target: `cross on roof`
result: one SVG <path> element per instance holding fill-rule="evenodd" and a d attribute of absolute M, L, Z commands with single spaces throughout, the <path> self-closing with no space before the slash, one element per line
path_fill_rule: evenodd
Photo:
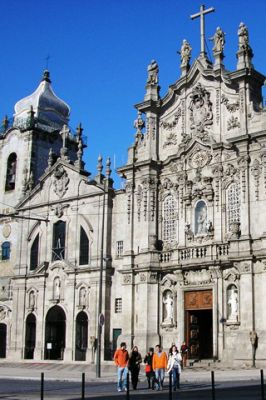
<path fill-rule="evenodd" d="M 201 5 L 200 8 L 200 12 L 192 15 L 189 17 L 192 19 L 196 19 L 194 18 L 200 17 L 200 26 L 201 44 L 201 53 L 200 51 L 201 56 L 205 56 L 206 55 L 205 48 L 205 18 L 204 20 L 205 14 L 207 14 L 215 11 L 214 7 L 208 8 L 210 9 L 205 9 L 205 5 Z"/>

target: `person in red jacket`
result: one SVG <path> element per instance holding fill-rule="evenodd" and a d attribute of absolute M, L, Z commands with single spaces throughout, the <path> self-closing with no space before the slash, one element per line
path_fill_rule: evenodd
<path fill-rule="evenodd" d="M 125 342 L 121 342 L 120 347 L 121 348 L 117 349 L 114 355 L 114 360 L 115 364 L 117 367 L 117 378 L 118 376 L 117 388 L 118 392 L 121 392 L 122 390 L 126 390 L 127 382 L 128 364 L 129 356 L 128 352 L 125 347 L 127 347 Z"/>
<path fill-rule="evenodd" d="M 157 390 L 162 390 L 165 374 L 165 370 L 167 367 L 167 357 L 166 353 L 162 351 L 162 349 L 160 345 L 156 345 L 155 350 L 155 351 L 152 362 L 152 369 L 154 370 L 155 374 L 156 382 L 156 386 Z"/>

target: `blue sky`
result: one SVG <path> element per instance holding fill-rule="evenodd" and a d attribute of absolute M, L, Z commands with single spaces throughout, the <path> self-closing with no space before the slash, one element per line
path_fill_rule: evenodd
<path fill-rule="evenodd" d="M 88 145 L 84 157 L 87 169 L 94 175 L 96 171 L 97 157 L 100 152 L 104 158 L 111 156 L 114 170 L 114 155 L 117 168 L 125 163 L 127 158 L 127 148 L 133 143 L 135 131 L 132 124 L 136 116 L 135 104 L 143 100 L 147 75 L 147 66 L 153 58 L 159 63 L 159 76 L 162 96 L 166 94 L 168 86 L 176 81 L 180 76 L 180 58 L 177 53 L 184 38 L 188 40 L 193 49 L 192 54 L 193 60 L 199 55 L 200 47 L 199 20 L 190 20 L 190 15 L 198 12 L 201 3 L 194 0 L 56 0 L 0 0 L 0 8 L 2 17 L 0 27 L 1 52 L 0 61 L 0 84 L 1 88 L 0 117 L 5 115 L 12 116 L 15 103 L 20 99 L 33 92 L 38 85 L 46 65 L 46 56 L 50 55 L 49 66 L 53 88 L 56 94 L 70 105 L 71 109 L 70 127 L 75 128 L 80 121 L 83 125 L 85 134 L 88 138 Z M 206 7 L 215 7 L 215 12 L 206 16 L 206 38 L 211 37 L 219 25 L 226 33 L 225 58 L 224 62 L 227 69 L 234 70 L 236 66 L 237 36 L 238 25 L 242 21 L 248 26 L 251 46 L 254 53 L 253 66 L 259 71 L 266 74 L 266 48 L 265 44 L 266 12 L 266 0 L 209 0 L 204 3 Z M 209 41 L 209 49 L 211 54 L 212 43 Z M 119 187 L 119 179 L 116 179 L 116 187 Z"/>

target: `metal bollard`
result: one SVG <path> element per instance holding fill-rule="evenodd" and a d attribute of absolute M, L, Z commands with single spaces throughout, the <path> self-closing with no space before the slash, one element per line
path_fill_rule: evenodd
<path fill-rule="evenodd" d="M 85 398 L 85 373 L 82 373 L 82 384 L 81 399 L 84 400 Z"/>
<path fill-rule="evenodd" d="M 40 399 L 43 400 L 44 398 L 44 374 L 42 371 L 41 376 L 41 382 L 40 395 Z"/>
<path fill-rule="evenodd" d="M 126 390 L 126 400 L 129 400 L 130 399 L 129 390 L 129 372 L 127 372 L 127 376 L 126 383 L 127 381 L 126 385 L 127 383 Z"/>
<path fill-rule="evenodd" d="M 214 375 L 214 371 L 211 371 L 211 375 L 212 391 L 212 400 L 215 400 L 215 382 Z"/>
<path fill-rule="evenodd" d="M 172 400 L 172 372 L 170 372 L 169 377 L 169 400 Z"/>
<path fill-rule="evenodd" d="M 264 400 L 264 374 L 263 370 L 260 370 L 261 380 L 261 399 Z"/>

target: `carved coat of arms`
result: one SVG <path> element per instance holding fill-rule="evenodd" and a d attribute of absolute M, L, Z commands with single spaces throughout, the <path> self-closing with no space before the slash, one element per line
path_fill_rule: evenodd
<path fill-rule="evenodd" d="M 62 165 L 61 165 L 57 167 L 54 173 L 53 182 L 54 188 L 54 192 L 61 198 L 66 192 L 68 188 L 69 180 L 69 178 L 66 171 L 65 170 Z"/>
<path fill-rule="evenodd" d="M 209 138 L 208 132 L 205 130 L 213 124 L 212 104 L 210 100 L 210 93 L 198 83 L 196 87 L 193 90 L 191 97 L 191 101 L 189 107 L 190 113 L 191 129 L 194 133 L 194 135 L 198 137 L 203 141 L 207 141 Z"/>

